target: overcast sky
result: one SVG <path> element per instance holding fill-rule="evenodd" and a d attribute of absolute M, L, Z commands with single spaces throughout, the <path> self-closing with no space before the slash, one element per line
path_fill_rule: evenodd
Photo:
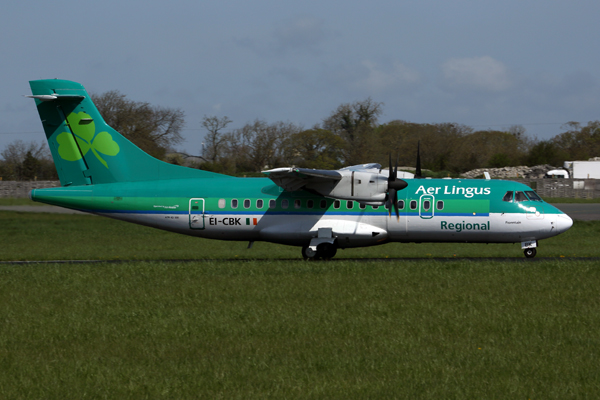
<path fill-rule="evenodd" d="M 44 135 L 33 100 L 21 97 L 30 93 L 28 80 L 54 78 L 79 81 L 91 92 L 99 93 L 116 89 L 131 99 L 184 110 L 186 118 L 185 142 L 177 148 L 199 153 L 202 140 L 201 118 L 205 115 L 227 116 L 234 121 L 229 128 L 238 128 L 256 119 L 295 122 L 308 128 L 320 122 L 341 104 L 370 98 L 384 104 L 381 122 L 397 119 L 420 123 L 456 122 L 480 129 L 507 129 L 512 125 L 522 124 L 530 135 L 544 140 L 561 132 L 561 125 L 569 121 L 587 122 L 600 119 L 600 1 L 517 0 L 491 1 L 482 0 L 290 1 L 242 0 L 200 1 L 113 1 L 92 2 L 63 0 L 33 1 L 4 2 L 0 14 L 0 68 L 3 87 L 0 96 L 0 150 L 15 139 L 41 141 Z"/>

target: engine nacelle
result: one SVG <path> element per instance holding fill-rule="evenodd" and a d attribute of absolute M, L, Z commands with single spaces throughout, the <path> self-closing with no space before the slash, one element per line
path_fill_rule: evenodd
<path fill-rule="evenodd" d="M 338 170 L 342 177 L 339 181 L 331 182 L 312 182 L 306 185 L 306 189 L 316 192 L 326 197 L 344 200 L 351 200 L 376 205 L 380 205 L 385 202 L 388 183 L 387 182 L 387 177 L 379 173 L 379 171 L 374 172 L 364 171 Z"/>

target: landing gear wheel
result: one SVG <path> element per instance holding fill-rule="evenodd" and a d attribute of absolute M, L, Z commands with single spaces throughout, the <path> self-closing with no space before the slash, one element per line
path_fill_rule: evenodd
<path fill-rule="evenodd" d="M 529 248 L 524 250 L 524 254 L 526 258 L 532 258 L 536 256 L 536 249 L 534 248 Z"/>
<path fill-rule="evenodd" d="M 305 260 L 310 259 L 315 259 L 317 256 L 317 252 L 311 249 L 311 248 L 307 246 L 302 248 L 302 255 Z"/>
<path fill-rule="evenodd" d="M 317 255 L 322 258 L 325 259 L 330 259 L 334 257 L 336 255 L 337 251 L 337 246 L 331 243 L 323 243 L 317 246 Z"/>

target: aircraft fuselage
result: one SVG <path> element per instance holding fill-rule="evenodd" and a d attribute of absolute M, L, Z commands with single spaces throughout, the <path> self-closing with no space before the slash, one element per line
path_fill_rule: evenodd
<path fill-rule="evenodd" d="M 286 192 L 267 178 L 229 178 L 162 180 L 41 189 L 34 190 L 31 195 L 34 200 L 188 235 L 216 239 L 246 241 L 264 241 L 306 247 L 318 234 L 320 229 L 330 229 L 338 247 L 343 248 L 366 246 L 391 242 L 517 242 L 534 241 L 554 236 L 568 229 L 572 224 L 572 220 L 555 207 L 541 200 L 535 201 L 523 196 L 518 200 L 516 193 L 532 192 L 530 188 L 518 182 L 491 180 L 438 179 L 419 179 L 407 180 L 408 186 L 398 194 L 400 219 L 389 215 L 388 206 L 365 205 L 355 201 L 330 199 L 304 191 Z M 510 202 L 505 199 L 508 192 L 512 192 Z"/>

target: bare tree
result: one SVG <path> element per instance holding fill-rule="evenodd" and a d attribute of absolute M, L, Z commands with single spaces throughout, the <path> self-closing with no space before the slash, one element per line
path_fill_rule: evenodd
<path fill-rule="evenodd" d="M 153 106 L 146 102 L 138 102 L 127 99 L 125 95 L 117 91 L 109 91 L 102 94 L 92 94 L 92 99 L 104 119 L 108 124 L 146 152 L 160 159 L 164 158 L 168 149 L 174 145 L 180 143 L 184 140 L 180 132 L 184 125 L 184 112 L 179 109 L 175 109 L 158 106 Z"/>
<path fill-rule="evenodd" d="M 233 161 L 233 173 L 246 171 L 253 172 L 257 172 L 265 168 L 271 168 L 290 164 L 286 158 L 286 145 L 290 136 L 301 131 L 302 127 L 289 122 L 278 122 L 270 124 L 262 120 L 256 120 L 252 123 L 249 123 L 239 129 L 233 131 L 227 135 L 227 155 L 228 159 Z"/>
<path fill-rule="evenodd" d="M 21 140 L 16 140 L 5 147 L 0 154 L 3 158 L 0 162 L 0 175 L 5 179 L 19 180 L 42 179 L 57 179 L 56 170 L 48 146 L 46 142 L 25 142 Z"/>
<path fill-rule="evenodd" d="M 339 135 L 346 143 L 344 150 L 344 162 L 347 164 L 356 164 L 364 162 L 374 156 L 373 152 L 376 145 L 376 141 L 373 134 L 379 117 L 382 113 L 383 103 L 373 101 L 370 97 L 365 100 L 340 105 L 330 116 L 323 121 L 323 128 Z"/>
<path fill-rule="evenodd" d="M 222 130 L 226 128 L 232 121 L 226 116 L 219 118 L 215 116 L 204 116 L 202 120 L 202 125 L 208 132 L 205 137 L 205 146 L 202 150 L 202 155 L 204 159 L 215 164 L 222 155 L 222 151 L 226 141 L 227 137 L 223 134 Z"/>

